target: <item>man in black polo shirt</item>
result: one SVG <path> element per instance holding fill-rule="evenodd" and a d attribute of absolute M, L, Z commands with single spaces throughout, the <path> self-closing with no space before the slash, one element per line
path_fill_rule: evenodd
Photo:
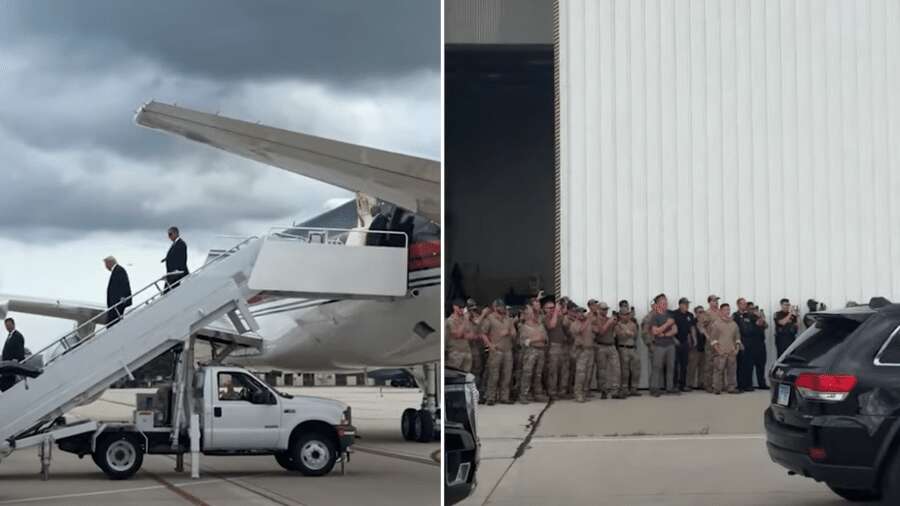
<path fill-rule="evenodd" d="M 765 346 L 763 330 L 767 324 L 756 313 L 751 311 L 746 299 L 742 298 L 737 300 L 738 311 L 732 316 L 738 327 L 744 348 L 738 353 L 737 362 L 737 390 L 748 391 L 753 391 L 753 368 L 757 368 L 757 378 L 761 389 L 766 388 L 764 366 L 765 368 Z M 760 365 L 760 355 L 763 359 Z"/>
<path fill-rule="evenodd" d="M 683 297 L 678 300 L 678 309 L 671 314 L 674 319 L 677 327 L 677 337 L 675 369 L 675 388 L 685 392 L 691 390 L 687 382 L 687 372 L 690 352 L 696 345 L 696 321 L 695 317 L 689 310 L 690 301 L 687 298 Z"/>
<path fill-rule="evenodd" d="M 775 341 L 778 358 L 784 353 L 784 352 L 794 341 L 798 332 L 798 312 L 796 308 L 791 306 L 789 299 L 784 298 L 780 300 L 781 310 L 775 313 L 774 317 L 775 329 Z"/>

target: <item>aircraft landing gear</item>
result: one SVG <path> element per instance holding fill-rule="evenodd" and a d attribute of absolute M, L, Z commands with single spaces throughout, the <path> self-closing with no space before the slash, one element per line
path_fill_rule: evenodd
<path fill-rule="evenodd" d="M 417 383 L 423 390 L 423 397 L 421 409 L 408 408 L 404 411 L 401 418 L 401 431 L 405 440 L 410 441 L 427 442 L 440 440 L 440 411 L 437 402 L 438 379 L 436 374 L 437 364 L 431 363 L 410 370 Z"/>

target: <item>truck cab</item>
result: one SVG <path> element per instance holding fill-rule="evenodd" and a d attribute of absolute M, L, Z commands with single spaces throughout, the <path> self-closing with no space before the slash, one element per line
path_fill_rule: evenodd
<path fill-rule="evenodd" d="M 339 401 L 309 396 L 293 396 L 280 392 L 261 381 L 247 370 L 239 367 L 207 366 L 196 369 L 192 386 L 194 410 L 199 414 L 199 451 L 206 455 L 272 455 L 283 468 L 310 476 L 321 476 L 329 473 L 337 462 L 346 462 L 357 431 L 351 424 L 351 409 Z M 172 400 L 177 384 L 161 386 L 155 394 L 137 394 L 137 404 L 132 423 L 103 423 L 94 431 L 59 440 L 59 449 L 82 456 L 90 454 L 97 465 L 112 479 L 126 479 L 139 470 L 144 454 L 183 454 L 192 450 L 189 431 L 176 422 L 179 416 Z"/>

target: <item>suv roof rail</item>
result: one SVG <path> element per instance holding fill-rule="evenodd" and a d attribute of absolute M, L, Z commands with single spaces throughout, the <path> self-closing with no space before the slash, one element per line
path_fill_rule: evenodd
<path fill-rule="evenodd" d="M 870 298 L 869 306 L 874 309 L 877 309 L 886 306 L 890 305 L 891 303 L 887 298 L 878 296 Z"/>

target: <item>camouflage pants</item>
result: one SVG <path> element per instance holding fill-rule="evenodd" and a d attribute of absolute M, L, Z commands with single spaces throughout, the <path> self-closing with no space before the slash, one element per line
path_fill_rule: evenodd
<path fill-rule="evenodd" d="M 641 364 L 640 356 L 636 348 L 619 347 L 618 350 L 620 362 L 621 376 L 621 388 L 623 392 L 628 392 L 633 393 L 637 392 L 640 380 Z"/>
<path fill-rule="evenodd" d="M 560 344 L 551 344 L 547 357 L 547 393 L 552 397 L 557 397 L 565 393 L 568 385 L 570 372 L 569 365 L 569 351 L 567 346 Z"/>
<path fill-rule="evenodd" d="M 620 384 L 621 375 L 621 371 L 619 355 L 614 345 L 599 344 L 595 349 L 597 376 L 597 386 L 600 391 L 612 394 L 618 393 Z"/>
<path fill-rule="evenodd" d="M 485 397 L 487 402 L 508 402 L 510 398 L 510 389 L 512 377 L 512 350 L 503 351 L 494 350 L 489 353 L 486 371 L 487 377 L 486 393 Z"/>
<path fill-rule="evenodd" d="M 573 392 L 576 401 L 582 402 L 585 400 L 589 382 L 589 372 L 591 367 L 591 363 L 594 359 L 594 352 L 592 348 L 577 348 L 575 362 L 576 362 L 574 379 Z"/>
<path fill-rule="evenodd" d="M 736 381 L 737 359 L 736 354 L 730 353 L 728 354 L 714 354 L 714 368 L 712 386 L 714 392 L 721 392 L 724 384 L 727 391 L 731 392 L 736 390 Z"/>
<path fill-rule="evenodd" d="M 446 366 L 449 367 L 462 370 L 470 373 L 472 366 L 472 356 L 470 351 L 449 350 L 446 355 Z"/>
<path fill-rule="evenodd" d="M 704 373 L 703 380 L 704 388 L 709 392 L 713 392 L 713 379 L 715 366 L 714 365 L 714 360 L 715 354 L 707 344 L 707 350 L 704 354 Z"/>
<path fill-rule="evenodd" d="M 483 381 L 485 360 L 484 347 L 481 341 L 472 341 L 471 351 L 472 363 L 472 368 L 471 372 L 475 377 L 475 383 L 478 391 L 483 394 Z"/>
<path fill-rule="evenodd" d="M 530 401 L 532 393 L 537 397 L 541 397 L 545 396 L 543 384 L 543 374 L 545 362 L 545 348 L 523 348 L 521 355 L 522 363 L 521 375 L 519 379 L 519 401 Z"/>
<path fill-rule="evenodd" d="M 700 388 L 703 385 L 705 369 L 705 353 L 692 348 L 689 354 L 687 372 L 687 378 L 686 385 L 694 389 Z"/>

